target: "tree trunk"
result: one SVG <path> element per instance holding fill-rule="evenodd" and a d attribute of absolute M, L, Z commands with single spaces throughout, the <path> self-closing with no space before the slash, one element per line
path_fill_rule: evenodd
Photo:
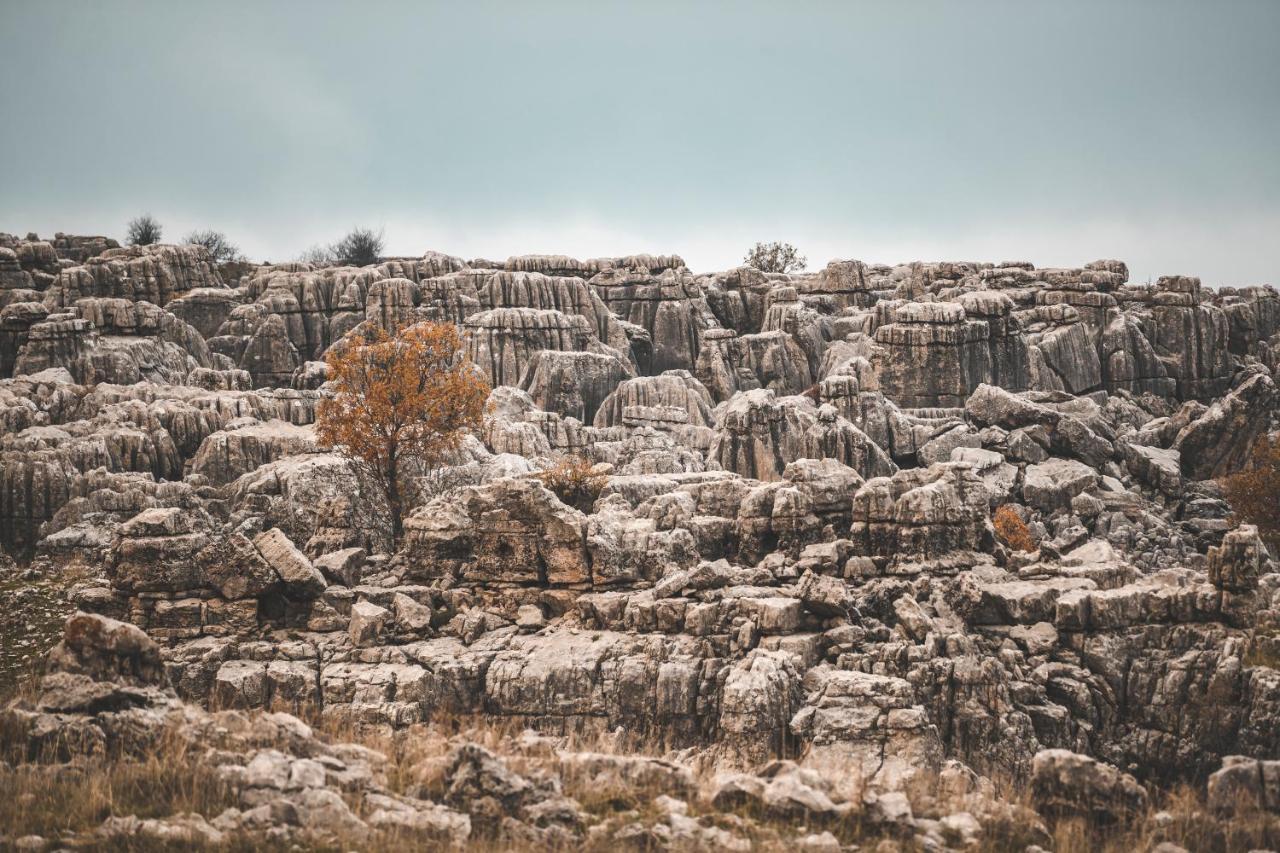
<path fill-rule="evenodd" d="M 391 516 L 391 528 L 393 543 L 393 551 L 398 550 L 403 534 L 403 513 L 398 472 L 398 459 L 397 449 L 393 444 L 388 453 L 388 461 L 386 473 L 388 508 Z"/>

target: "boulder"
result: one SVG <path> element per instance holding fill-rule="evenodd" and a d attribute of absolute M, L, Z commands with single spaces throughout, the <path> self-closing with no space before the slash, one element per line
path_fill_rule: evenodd
<path fill-rule="evenodd" d="M 1247 463 L 1251 449 L 1267 430 L 1276 397 L 1275 383 L 1266 372 L 1255 372 L 1224 397 L 1216 401 L 1200 416 L 1183 428 L 1177 435 L 1173 446 L 1180 452 L 1182 472 L 1185 477 L 1198 480 L 1218 478 L 1238 471 Z"/>
<path fill-rule="evenodd" d="M 1257 588 L 1259 578 L 1266 572 L 1270 562 L 1265 544 L 1261 540 L 1256 527 L 1252 525 L 1243 525 L 1224 535 L 1221 546 L 1208 549 L 1208 579 L 1215 587 L 1235 593 L 1248 593 Z"/>
<path fill-rule="evenodd" d="M 379 639 L 390 616 L 390 611 L 368 601 L 361 601 L 351 606 L 351 616 L 349 626 L 349 634 L 353 645 L 357 647 L 364 647 L 369 646 Z"/>
<path fill-rule="evenodd" d="M 1078 461 L 1058 458 L 1053 458 L 1044 462 L 1028 466 L 1025 471 L 1022 492 L 1024 499 L 1030 504 L 1048 512 L 1070 506 L 1072 498 L 1097 486 L 1099 476 L 1095 470 Z"/>
<path fill-rule="evenodd" d="M 1133 777 L 1091 757 L 1061 749 L 1051 749 L 1038 752 L 1033 759 L 1031 785 L 1033 800 L 1041 813 L 1082 816 L 1102 822 L 1125 821 L 1143 813 L 1148 803 L 1148 793 Z"/>
<path fill-rule="evenodd" d="M 288 596 L 301 600 L 316 598 L 329 586 L 322 574 L 279 528 L 273 528 L 256 536 L 253 543 L 267 563 L 278 575 Z"/>

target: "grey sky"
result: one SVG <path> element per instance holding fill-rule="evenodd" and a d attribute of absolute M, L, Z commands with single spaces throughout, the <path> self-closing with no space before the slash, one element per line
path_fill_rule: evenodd
<path fill-rule="evenodd" d="M 887 262 L 921 259 L 1031 260 L 1041 265 L 1078 264 L 1103 256 L 1128 260 L 1136 281 L 1173 271 L 1201 275 L 1208 284 L 1280 283 L 1280 7 L 1274 0 L 1055 2 L 602 2 L 76 2 L 0 0 L 5 36 L 0 53 L 0 230 L 121 234 L 127 218 L 150 210 L 174 239 L 196 226 L 222 229 L 256 259 L 284 260 L 355 225 L 384 226 L 392 253 L 415 254 L 430 248 L 466 256 L 553 252 L 584 256 L 644 251 L 681 253 L 695 271 L 732 267 L 754 240 L 789 239 L 818 267 L 833 256 Z"/>

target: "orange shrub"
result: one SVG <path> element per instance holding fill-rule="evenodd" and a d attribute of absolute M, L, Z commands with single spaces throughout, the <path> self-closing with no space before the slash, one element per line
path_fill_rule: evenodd
<path fill-rule="evenodd" d="M 1004 545 L 1017 551 L 1031 552 L 1036 550 L 1036 545 L 1026 524 L 1011 504 L 1004 504 L 997 509 L 993 518 L 993 522 L 997 536 Z"/>
<path fill-rule="evenodd" d="M 583 512 L 589 513 L 607 482 L 606 476 L 593 472 L 591 462 L 580 457 L 564 457 L 552 468 L 539 472 L 535 476 L 543 482 L 565 504 L 576 508 Z"/>

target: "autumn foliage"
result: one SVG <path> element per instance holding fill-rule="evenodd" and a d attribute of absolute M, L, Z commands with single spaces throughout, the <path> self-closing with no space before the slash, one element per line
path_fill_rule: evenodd
<path fill-rule="evenodd" d="M 316 430 L 321 443 L 350 455 L 383 491 L 391 517 L 391 534 L 396 543 L 401 539 L 403 519 L 411 493 L 405 480 L 411 475 L 440 465 L 459 445 L 466 431 L 481 424 L 489 385 L 460 354 L 461 342 L 456 328 L 450 324 L 421 323 L 392 335 L 381 329 L 357 336 L 325 354 L 334 393 L 319 403 Z"/>
<path fill-rule="evenodd" d="M 579 457 L 566 457 L 551 468 L 540 472 L 536 476 L 564 503 L 585 512 L 589 512 L 606 484 L 608 478 L 593 471 L 592 463 Z"/>
<path fill-rule="evenodd" d="M 1247 467 L 1241 471 L 1223 478 L 1220 482 L 1224 495 L 1238 521 L 1256 525 L 1262 538 L 1270 544 L 1280 544 L 1280 443 L 1263 434 L 1252 449 Z"/>
<path fill-rule="evenodd" d="M 1036 550 L 1036 545 L 1027 526 L 1012 505 L 1004 504 L 997 509 L 993 518 L 993 522 L 997 536 L 1005 546 L 1018 551 L 1031 552 Z"/>

